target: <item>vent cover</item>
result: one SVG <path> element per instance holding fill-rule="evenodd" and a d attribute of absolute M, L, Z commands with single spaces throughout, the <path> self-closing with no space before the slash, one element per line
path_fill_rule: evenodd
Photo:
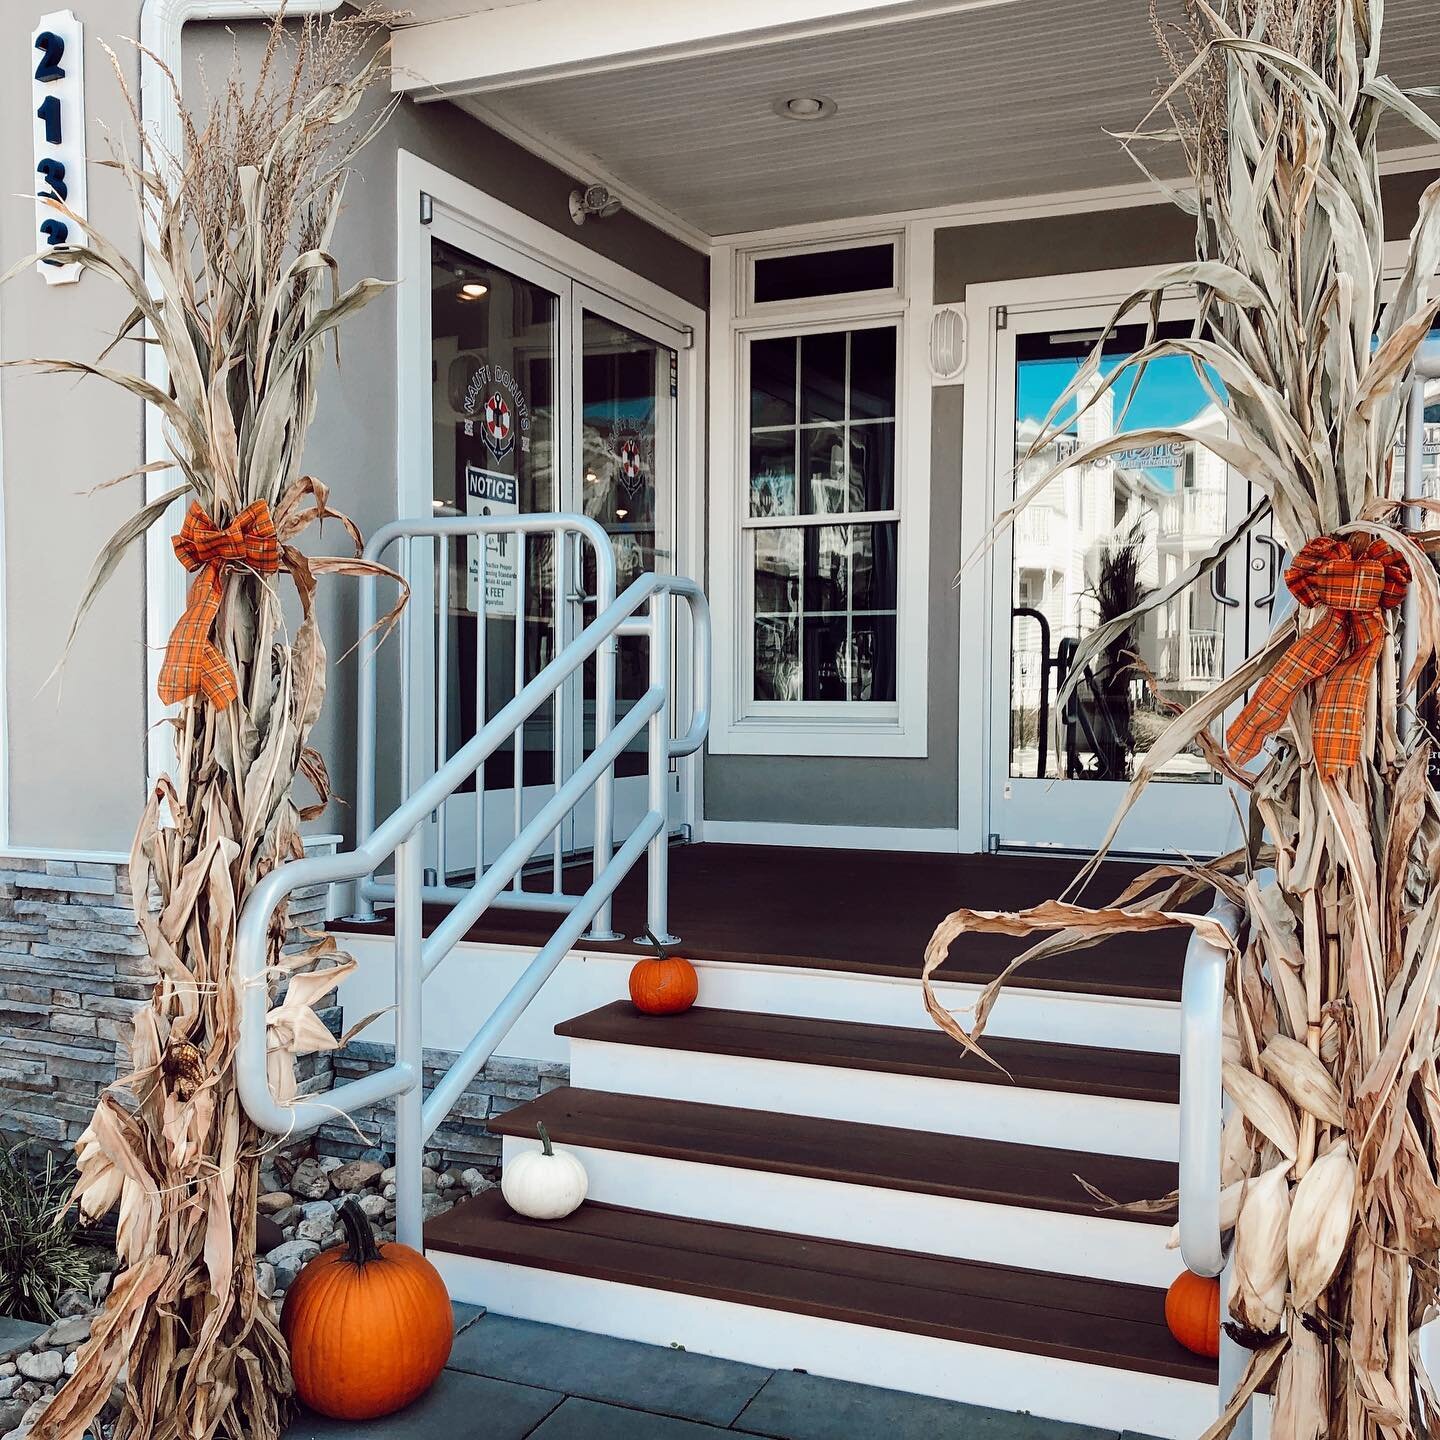
<path fill-rule="evenodd" d="M 967 344 L 967 322 L 963 310 L 952 306 L 942 306 L 935 309 L 932 316 L 929 338 L 929 359 L 933 378 L 938 383 L 961 383 L 966 362 Z"/>

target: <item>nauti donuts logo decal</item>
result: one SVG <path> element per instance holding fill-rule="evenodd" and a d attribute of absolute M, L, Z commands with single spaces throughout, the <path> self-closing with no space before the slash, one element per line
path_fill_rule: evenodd
<path fill-rule="evenodd" d="M 530 419 L 527 402 L 520 387 L 509 370 L 502 366 L 480 364 L 472 373 L 465 389 L 462 406 L 464 433 L 468 436 L 479 434 L 493 463 L 507 459 L 518 446 L 521 454 L 528 454 Z"/>
<path fill-rule="evenodd" d="M 633 500 L 637 499 L 646 482 L 647 456 L 651 441 L 649 429 L 626 418 L 612 423 L 608 437 L 608 446 L 616 461 L 618 478 L 627 495 Z"/>

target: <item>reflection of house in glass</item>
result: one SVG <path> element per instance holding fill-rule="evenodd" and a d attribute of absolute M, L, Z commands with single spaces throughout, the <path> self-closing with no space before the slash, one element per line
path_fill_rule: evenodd
<path fill-rule="evenodd" d="M 1049 661 L 1064 665 L 1075 643 L 1123 608 L 1104 568 L 1128 560 L 1133 587 L 1150 593 L 1179 576 L 1225 533 L 1227 470 L 1222 461 L 1196 443 L 1163 442 L 1137 446 L 1071 468 L 1052 479 L 1014 520 L 1014 606 L 1042 614 L 1049 625 Z M 1081 693 L 1080 709 L 1049 716 L 1046 773 L 1127 779 L 1133 754 L 1146 748 L 1163 725 L 1163 701 L 1188 706 L 1224 673 L 1221 609 L 1207 586 L 1193 586 L 1136 624 L 1127 647 L 1155 682 L 1115 653 L 1110 664 L 1097 661 Z M 1012 685 L 1012 775 L 1035 775 L 1039 765 L 1039 715 L 1045 652 L 1040 624 L 1023 614 L 1014 623 Z M 1016 430 L 1017 493 L 1024 493 L 1062 459 L 1115 433 L 1115 396 L 1106 392 L 1064 433 L 1027 461 L 1023 459 L 1040 428 L 1037 419 L 1022 420 Z M 1200 757 L 1181 754 L 1165 770 L 1173 779 L 1201 773 Z M 1187 423 L 1193 428 L 1224 423 L 1212 405 L 1196 416 L 1172 416 L 1166 423 Z M 1053 700 L 1057 681 L 1051 673 L 1047 690 Z"/>

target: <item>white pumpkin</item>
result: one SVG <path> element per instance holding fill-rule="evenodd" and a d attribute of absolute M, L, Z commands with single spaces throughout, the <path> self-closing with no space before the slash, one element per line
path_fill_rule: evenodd
<path fill-rule="evenodd" d="M 553 1147 L 545 1126 L 541 1123 L 536 1126 L 542 1145 L 541 1150 L 520 1153 L 506 1163 L 502 1172 L 501 1188 L 504 1199 L 516 1213 L 538 1220 L 558 1220 L 572 1213 L 584 1201 L 588 1188 L 588 1177 L 580 1160 L 571 1152 Z"/>

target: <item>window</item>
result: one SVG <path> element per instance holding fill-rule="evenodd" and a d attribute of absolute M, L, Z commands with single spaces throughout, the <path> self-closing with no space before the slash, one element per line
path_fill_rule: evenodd
<path fill-rule="evenodd" d="M 925 756 L 931 385 L 926 360 L 934 237 L 907 232 L 759 250 L 722 247 L 711 262 L 716 336 L 710 591 L 716 622 L 716 691 L 710 745 L 718 753 L 856 756 Z"/>
<path fill-rule="evenodd" d="M 768 702 L 826 701 L 891 703 L 896 699 L 897 529 L 895 502 L 896 326 L 887 325 L 750 340 L 748 512 L 743 521 L 753 623 L 752 700 Z"/>

